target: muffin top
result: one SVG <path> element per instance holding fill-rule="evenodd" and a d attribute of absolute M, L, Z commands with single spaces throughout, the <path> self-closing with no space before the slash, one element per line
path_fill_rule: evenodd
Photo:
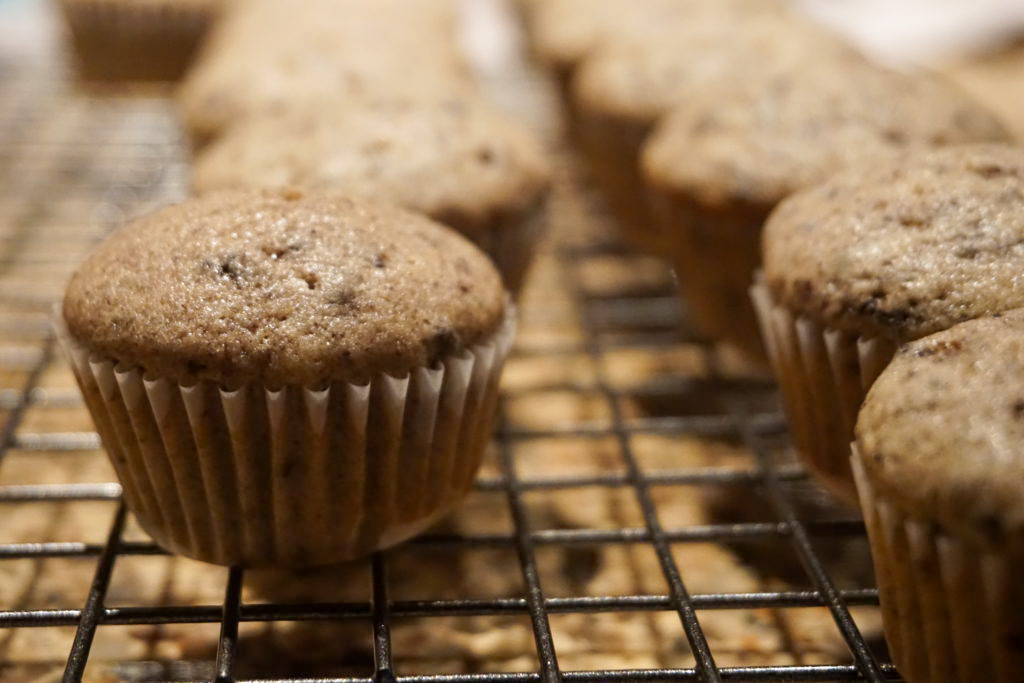
<path fill-rule="evenodd" d="M 212 139 L 230 124 L 253 113 L 282 110 L 327 97 L 431 96 L 474 91 L 473 81 L 456 44 L 453 12 L 449 0 L 263 0 L 236 3 L 217 27 L 179 92 L 179 105 L 186 125 L 197 139 Z"/>
<path fill-rule="evenodd" d="M 505 297 L 499 276 L 487 258 L 462 236 L 426 218 L 384 204 L 286 189 L 217 192 L 156 211 L 117 230 L 92 252 L 70 280 L 62 309 L 70 335 L 95 355 L 187 384 L 206 379 L 231 388 L 251 381 L 274 387 L 286 385 L 324 386 L 328 381 L 364 382 L 380 371 L 398 376 L 489 338 L 504 321 Z"/>
<path fill-rule="evenodd" d="M 811 61 L 862 60 L 858 52 L 833 34 L 787 13 L 755 13 L 736 17 L 724 12 L 686 23 L 670 31 L 653 31 L 643 40 L 609 41 L 593 52 L 579 67 L 573 83 L 574 97 L 582 108 L 650 124 L 680 102 L 687 101 L 704 88 L 724 82 L 747 88 L 777 73 Z"/>
<path fill-rule="evenodd" d="M 1024 309 L 997 316 L 973 320 L 909 344 L 901 350 L 870 391 L 857 423 L 857 442 L 867 477 L 883 496 L 911 516 L 938 521 L 950 531 L 995 544 L 1024 531 L 1024 375 Z"/>
<path fill-rule="evenodd" d="M 764 238 L 764 280 L 777 300 L 792 310 L 833 327 L 905 341 L 948 328 L 956 323 L 1024 305 L 1024 148 L 994 144 L 954 147 L 914 153 L 848 170 L 783 202 L 766 223 Z"/>
<path fill-rule="evenodd" d="M 193 170 L 193 189 L 199 192 L 222 188 L 295 186 L 336 191 L 387 201 L 426 214 L 471 236 L 494 225 L 504 214 L 532 209 L 546 193 L 550 174 L 543 151 L 529 132 L 474 98 L 454 97 L 418 100 L 384 100 L 357 106 L 340 99 L 322 101 L 314 107 L 252 117 L 233 127 L 198 156 Z"/>
<path fill-rule="evenodd" d="M 649 40 L 654 34 L 662 32 L 669 33 L 706 20 L 737 19 L 756 13 L 782 13 L 784 5 L 778 0 L 548 0 L 535 4 L 530 13 L 532 46 L 539 59 L 553 67 L 570 68 L 585 58 L 596 48 L 607 42 Z"/>
<path fill-rule="evenodd" d="M 909 147 L 930 147 L 963 143 L 1006 140 L 1007 133 L 988 111 L 938 76 L 922 73 L 910 74 L 883 69 L 860 60 L 822 60 L 795 64 L 760 82 L 738 79 L 709 87 L 680 104 L 657 128 L 645 147 L 643 161 L 645 174 L 654 184 L 714 205 L 739 201 L 772 206 L 786 196 L 860 159 L 868 163 Z"/>

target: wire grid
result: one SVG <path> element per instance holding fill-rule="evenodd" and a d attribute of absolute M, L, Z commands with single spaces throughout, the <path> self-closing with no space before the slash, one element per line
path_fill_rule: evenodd
<path fill-rule="evenodd" d="M 387 554 L 376 554 L 371 560 L 371 597 L 368 601 L 288 604 L 245 604 L 242 598 L 245 575 L 241 569 L 230 569 L 221 605 L 107 607 L 104 602 L 119 558 L 165 553 L 150 542 L 123 539 L 128 518 L 117 483 L 0 485 L 0 508 L 47 501 L 107 501 L 117 506 L 104 543 L 41 542 L 0 545 L 0 559 L 95 558 L 95 573 L 84 603 L 55 609 L 14 609 L 0 612 L 0 629 L 76 626 L 64 680 L 81 680 L 99 626 L 220 623 L 221 634 L 211 677 L 219 681 L 236 681 L 240 622 L 366 620 L 372 627 L 373 672 L 365 676 L 328 679 L 342 683 L 399 681 L 445 683 L 554 681 L 887 680 L 899 678 L 891 664 L 879 661 L 849 612 L 852 605 L 877 605 L 877 591 L 870 587 L 840 590 L 815 547 L 820 538 L 863 536 L 863 524 L 854 520 L 803 521 L 792 485 L 805 477 L 800 467 L 779 463 L 773 447 L 785 430 L 774 404 L 749 396 L 746 385 L 718 371 L 722 357 L 691 334 L 678 319 L 672 290 L 595 293 L 586 287 L 580 271 L 595 259 L 629 259 L 613 241 L 594 236 L 562 242 L 555 258 L 578 316 L 583 338 L 561 346 L 517 349 L 513 358 L 582 354 L 595 369 L 593 385 L 551 384 L 545 388 L 571 392 L 595 391 L 610 416 L 606 425 L 574 421 L 549 429 L 524 428 L 508 422 L 496 435 L 497 474 L 479 479 L 476 490 L 504 495 L 512 521 L 512 534 L 426 535 L 412 544 L 453 553 L 476 547 L 507 547 L 515 550 L 524 586 L 522 597 L 488 599 L 390 600 Z M 0 348 L 2 430 L 0 434 L 0 465 L 13 448 L 56 454 L 96 449 L 99 441 L 92 432 L 30 432 L 22 428 L 26 412 L 36 404 L 79 406 L 75 392 L 44 387 L 41 380 L 54 363 L 55 348 L 45 322 L 48 307 L 60 289 L 19 284 L 21 267 L 43 267 L 58 282 L 87 248 L 121 220 L 183 194 L 181 146 L 167 105 L 159 99 L 120 100 L 77 96 L 56 78 L 6 79 L 0 99 L 13 104 L 0 113 L 0 170 L 4 183 L 4 255 L 0 263 L 0 324 L 5 335 L 28 342 L 10 351 Z M 499 615 L 524 614 L 530 621 L 536 653 L 536 669 L 526 672 L 407 675 L 396 669 L 392 619 Z M 849 664 L 720 666 L 700 619 L 705 610 L 826 607 L 849 651 Z M 551 624 L 551 615 L 626 612 L 674 612 L 694 658 L 693 667 L 632 670 L 562 670 Z M 724 407 L 722 411 L 683 410 L 639 419 L 623 414 L 624 391 L 605 371 L 606 355 L 621 349 L 656 351 L 682 342 L 697 348 L 710 372 L 701 390 Z M 743 542 L 752 538 L 790 547 L 802 565 L 811 589 L 734 593 L 690 592 L 671 547 L 694 542 Z M 547 597 L 536 557 L 540 546 L 645 545 L 652 549 L 668 590 L 662 594 Z M 712 487 L 740 484 L 759 487 L 771 505 L 771 520 L 673 528 L 662 519 L 651 490 L 658 486 Z M 642 526 L 610 529 L 536 529 L 531 524 L 529 494 L 541 491 L 553 493 L 590 488 L 631 491 L 641 513 Z M 588 476 L 522 477 L 518 471 L 514 448 L 531 440 L 582 437 L 610 437 L 621 462 L 621 472 Z M 752 466 L 743 470 L 708 468 L 647 472 L 639 463 L 632 444 L 637 435 L 677 435 L 736 439 L 755 455 Z M 62 224 L 62 213 L 93 211 L 87 226 Z M 629 394 L 666 392 L 664 384 L 629 389 Z M 40 253 L 31 247 L 41 242 L 62 245 Z M 518 398 L 509 390 L 503 401 Z"/>

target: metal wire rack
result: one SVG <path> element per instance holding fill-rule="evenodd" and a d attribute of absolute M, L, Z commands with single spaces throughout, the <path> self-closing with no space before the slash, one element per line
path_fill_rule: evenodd
<path fill-rule="evenodd" d="M 83 427 L 83 409 L 49 335 L 47 315 L 75 261 L 114 224 L 183 194 L 183 153 L 171 108 L 159 97 L 98 97 L 77 93 L 54 71 L 15 74 L 5 70 L 0 91 L 0 169 L 4 189 L 0 204 L 0 563 L 30 562 L 28 588 L 0 592 L 0 677 L 18 681 L 18 633 L 61 627 L 73 635 L 63 663 L 64 680 L 89 680 L 97 634 L 112 626 L 220 625 L 210 660 L 154 668 L 115 666 L 113 676 L 134 680 L 247 680 L 434 683 L 727 680 L 898 680 L 876 633 L 866 637 L 852 611 L 877 609 L 877 591 L 868 583 L 850 586 L 836 578 L 836 562 L 821 550 L 847 541 L 863 545 L 864 526 L 850 513 L 807 517 L 808 485 L 801 470 L 785 458 L 785 431 L 769 384 L 734 368 L 724 356 L 686 330 L 666 273 L 657 264 L 622 251 L 596 224 L 571 158 L 562 157 L 559 173 L 566 226 L 523 302 L 524 336 L 509 368 L 541 368 L 540 378 L 507 386 L 492 461 L 475 490 L 501 502 L 510 521 L 505 532 L 433 532 L 405 547 L 447 558 L 485 548 L 513 553 L 521 588 L 516 594 L 482 598 L 459 594 L 441 599 L 397 599 L 389 572 L 406 549 L 375 555 L 369 562 L 368 591 L 362 600 L 266 601 L 245 599 L 246 572 L 227 570 L 221 603 L 112 605 L 109 596 L 118 589 L 117 567 L 134 557 L 163 556 L 165 552 L 133 530 L 117 484 L 101 480 L 46 482 L 45 469 L 76 454 L 96 454 L 97 436 Z M 431 669 L 431 662 L 406 666 L 408 639 L 397 643 L 396 623 L 416 619 L 427 633 L 444 618 L 511 617 L 527 620 L 532 642 L 519 671 Z M 288 673 L 257 671 L 244 663 L 253 651 L 243 633 L 245 625 L 284 622 L 323 627 L 347 623 L 363 634 L 369 658 L 348 664 L 364 673 L 326 674 L 292 665 Z M 840 650 L 829 663 L 798 656 L 790 633 L 761 653 L 761 663 L 731 665 L 719 645 L 730 633 L 709 636 L 705 623 L 717 612 L 772 614 L 813 609 L 826 615 L 814 628 L 832 629 Z M 675 640 L 642 667 L 606 666 L 592 652 L 569 660 L 557 620 L 569 614 L 594 619 L 617 614 L 674 615 Z M 654 558 L 638 570 L 659 590 L 553 594 L 542 556 L 547 550 L 645 550 Z M 701 544 L 762 548 L 759 557 L 782 558 L 796 579 L 761 583 L 763 590 L 696 591 L 684 565 L 691 548 Z M 582 492 L 612 493 L 637 511 L 605 526 L 546 524 L 538 501 Z M 742 453 L 741 464 L 652 467 L 636 445 L 643 439 L 725 443 Z M 754 516 L 682 524 L 663 504 L 667 496 L 699 496 L 711 490 L 760 500 Z M 603 466 L 587 472 L 526 467 L 519 453 L 535 443 L 581 443 L 606 450 Z M 42 609 L 27 598 L 47 559 L 71 560 L 92 574 L 87 589 L 77 602 L 60 592 Z M 522 418 L 523 409 L 554 396 L 584 401 L 593 409 L 546 422 Z M 80 502 L 105 505 L 104 532 L 69 538 L 65 526 Z M 58 522 L 26 534 L 18 532 L 19 511 L 48 504 L 62 509 Z M 616 358 L 660 359 L 651 375 L 624 381 Z M 759 580 L 769 573 L 757 559 L 737 561 Z M 666 354 L 685 355 L 688 372 L 664 359 Z M 14 454 L 32 465 L 8 472 Z M 618 273 L 617 278 L 594 278 L 594 271 Z M 547 334 L 552 319 L 564 332 Z M 352 648 L 338 637 L 338 653 Z M 585 369 L 559 374 L 557 367 Z"/>

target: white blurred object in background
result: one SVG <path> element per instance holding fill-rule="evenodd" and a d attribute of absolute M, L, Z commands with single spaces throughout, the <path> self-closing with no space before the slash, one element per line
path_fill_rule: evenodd
<path fill-rule="evenodd" d="M 55 3 L 36 0 L 0 0 L 0 64 L 20 64 L 51 61 L 59 46 L 59 25 Z"/>
<path fill-rule="evenodd" d="M 863 50 L 880 60 L 894 64 L 932 63 L 989 51 L 1024 34 L 1024 0 L 794 0 L 795 4 L 813 18 L 845 35 Z"/>

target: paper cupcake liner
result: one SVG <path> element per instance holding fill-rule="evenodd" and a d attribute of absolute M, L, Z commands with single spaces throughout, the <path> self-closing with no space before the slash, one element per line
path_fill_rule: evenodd
<path fill-rule="evenodd" d="M 336 382 L 322 389 L 292 385 L 277 389 L 251 384 L 228 391 L 207 380 L 189 386 L 93 357 L 71 337 L 59 316 L 55 321 L 56 331 L 123 488 L 126 503 L 155 542 L 178 553 L 216 564 L 250 566 L 313 566 L 346 561 L 399 542 L 426 528 L 455 504 L 471 486 L 493 427 L 501 371 L 514 337 L 515 317 L 511 304 L 504 324 L 487 342 L 448 357 L 433 368 L 418 367 L 403 378 L 380 374 L 364 385 Z"/>
<path fill-rule="evenodd" d="M 805 317 L 796 316 L 774 301 L 766 286 L 758 282 L 749 291 L 757 313 L 766 347 L 782 397 L 794 443 L 806 466 L 832 493 L 854 505 L 857 499 L 849 463 L 849 445 L 852 440 L 857 417 L 867 391 L 895 354 L 895 343 L 876 337 L 866 337 L 820 325 Z"/>
<path fill-rule="evenodd" d="M 763 217 L 739 209 L 711 212 L 682 193 L 663 188 L 648 179 L 647 194 L 651 216 L 659 223 L 661 234 L 671 242 L 671 255 L 679 286 L 679 291 L 689 317 L 696 329 L 712 340 L 727 344 L 738 350 L 752 363 L 767 368 L 768 364 L 762 343 L 758 322 L 749 297 L 749 287 L 760 262 L 760 237 Z"/>
<path fill-rule="evenodd" d="M 525 212 L 512 214 L 470 238 L 492 261 L 497 268 L 507 289 L 516 297 L 520 293 L 531 265 L 541 242 L 547 234 L 548 224 L 547 201 L 542 201 Z"/>
<path fill-rule="evenodd" d="M 1019 584 L 1018 549 L 1002 548 L 998 553 L 943 532 L 938 524 L 910 518 L 879 494 L 868 479 L 855 445 L 851 464 L 870 541 L 883 616 L 885 634 L 896 666 L 907 680 L 934 683 L 1010 683 L 1024 680 L 1024 614 L 1021 610 L 1024 591 Z"/>
<path fill-rule="evenodd" d="M 550 75 L 561 103 L 563 121 L 566 137 L 572 142 L 577 139 L 577 127 L 578 115 L 572 95 L 572 87 L 577 65 L 572 63 L 547 64 L 547 70 Z"/>
<path fill-rule="evenodd" d="M 650 131 L 650 127 L 625 118 L 613 116 L 597 111 L 577 98 L 575 106 L 578 143 L 591 173 L 619 225 L 623 238 L 637 250 L 663 258 L 669 258 L 671 242 L 663 232 L 660 224 L 652 217 L 640 168 L 640 156 L 643 144 Z"/>
<path fill-rule="evenodd" d="M 137 81 L 176 81 L 184 74 L 219 10 L 221 2 L 212 0 L 206 3 L 168 0 L 148 2 L 138 2 L 122 0 L 61 0 L 61 5 L 70 33 L 71 41 L 78 59 L 79 73 L 84 80 L 98 82 Z"/>

